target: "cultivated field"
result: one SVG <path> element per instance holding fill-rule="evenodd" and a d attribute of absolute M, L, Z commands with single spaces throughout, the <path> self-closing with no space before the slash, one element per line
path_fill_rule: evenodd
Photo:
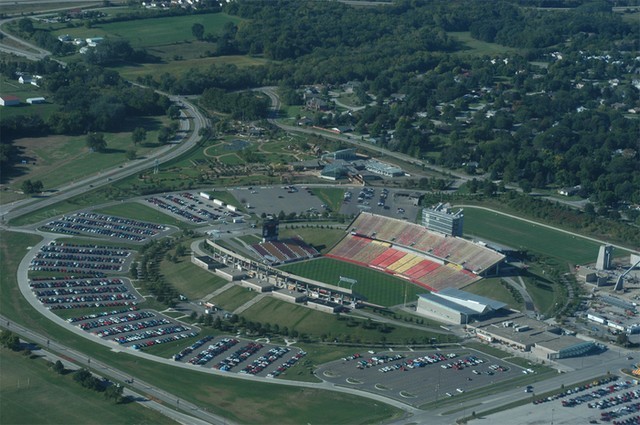
<path fill-rule="evenodd" d="M 385 306 L 391 306 L 404 303 L 406 298 L 406 302 L 416 302 L 418 294 L 428 292 L 427 290 L 404 280 L 367 268 L 328 258 L 319 259 L 297 263 L 281 267 L 285 271 L 298 275 L 334 285 L 339 285 L 340 276 L 356 279 L 358 283 L 353 287 L 353 291 L 365 297 L 368 302 Z"/>

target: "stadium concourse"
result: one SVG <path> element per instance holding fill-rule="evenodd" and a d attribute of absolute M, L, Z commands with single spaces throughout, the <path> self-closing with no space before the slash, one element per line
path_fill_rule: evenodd
<path fill-rule="evenodd" d="M 425 227 L 398 219 L 362 212 L 355 218 L 350 227 L 350 231 L 326 256 L 368 267 L 401 277 L 429 290 L 436 292 L 445 288 L 463 288 L 487 275 L 497 271 L 498 265 L 505 257 L 500 253 L 461 238 L 448 236 L 429 231 Z"/>

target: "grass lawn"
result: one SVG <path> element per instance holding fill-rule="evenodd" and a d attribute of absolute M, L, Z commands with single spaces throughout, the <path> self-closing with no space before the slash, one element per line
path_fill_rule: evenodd
<path fill-rule="evenodd" d="M 575 264 L 579 264 L 596 261 L 599 245 L 595 242 L 576 236 L 569 235 L 558 231 L 492 212 L 471 207 L 465 207 L 465 235 L 478 237 L 509 246 L 516 249 L 524 249 L 553 257 Z"/>
<path fill-rule="evenodd" d="M 464 288 L 464 290 L 472 293 L 506 303 L 511 308 L 521 311 L 524 309 L 524 302 L 517 302 L 510 292 L 501 282 L 501 278 L 489 278 L 474 283 Z"/>
<path fill-rule="evenodd" d="M 448 340 L 449 336 L 392 325 L 388 327 L 389 332 L 383 332 L 378 328 L 366 329 L 361 325 L 367 321 L 358 319 L 332 315 L 269 297 L 261 300 L 253 306 L 243 312 L 243 316 L 248 320 L 263 323 L 278 324 L 281 329 L 285 326 L 302 334 L 331 341 L 337 339 L 342 342 L 366 343 L 375 344 L 383 342 L 397 344 L 419 343 L 427 343 L 432 338 Z"/>
<path fill-rule="evenodd" d="M 238 286 L 233 286 L 212 299 L 211 302 L 227 311 L 233 311 L 239 307 L 257 296 L 257 293 L 246 288 Z"/>
<path fill-rule="evenodd" d="M 227 283 L 224 279 L 205 270 L 191 263 L 189 255 L 181 256 L 177 264 L 163 259 L 160 266 L 160 271 L 169 283 L 177 289 L 179 293 L 184 295 L 191 300 L 197 300 L 223 286 Z"/>
<path fill-rule="evenodd" d="M 447 32 L 447 35 L 463 43 L 465 47 L 457 53 L 460 54 L 470 54 L 482 56 L 487 55 L 491 56 L 492 55 L 508 53 L 521 53 L 521 49 L 513 48 L 494 43 L 491 43 L 478 40 L 471 37 L 470 32 Z"/>
<path fill-rule="evenodd" d="M 14 140 L 14 145 L 21 153 L 21 157 L 27 159 L 28 163 L 17 167 L 20 175 L 10 180 L 10 188 L 19 189 L 22 182 L 27 179 L 43 181 L 45 189 L 52 189 L 75 180 L 86 177 L 127 162 L 126 152 L 132 149 L 136 150 L 138 156 L 145 156 L 158 146 L 152 143 L 134 146 L 131 140 L 131 131 L 124 131 L 117 133 L 104 133 L 107 144 L 107 150 L 103 153 L 91 153 L 86 145 L 86 136 L 75 136 L 53 135 L 45 137 L 23 138 Z M 148 129 L 148 140 L 153 140 L 157 137 L 155 129 L 159 128 L 166 121 L 160 117 L 142 117 L 138 119 L 139 125 Z"/>
<path fill-rule="evenodd" d="M 142 203 L 134 202 L 127 202 L 93 210 L 97 213 L 110 215 L 166 225 L 176 225 L 180 227 L 189 226 L 184 223 L 176 219 Z"/>
<path fill-rule="evenodd" d="M 149 382 L 154 385 L 180 395 L 186 400 L 190 400 L 202 407 L 207 407 L 234 421 L 245 423 L 273 423 L 273 418 L 278 418 L 278 423 L 293 424 L 312 422 L 320 418 L 329 423 L 363 424 L 384 422 L 401 416 L 401 411 L 382 403 L 373 404 L 367 399 L 325 391 L 285 387 L 260 383 L 240 381 L 217 376 L 205 375 L 196 371 L 182 370 L 177 374 L 175 368 L 138 358 L 124 352 L 116 353 L 63 329 L 36 313 L 19 292 L 15 278 L 17 267 L 27 247 L 39 241 L 41 237 L 3 231 L 0 235 L 0 269 L 0 310 L 5 316 L 34 330 L 48 335 L 53 339 L 78 350 L 98 360 L 111 364 L 115 367 Z M 279 403 L 264 403 L 265 394 Z M 109 423 L 134 423 L 126 420 L 121 421 L 116 420 Z M 87 417 L 95 417 L 90 415 L 77 423 L 87 423 Z M 78 405 L 77 400 L 85 397 L 76 397 L 73 404 Z M 72 423 L 66 419 L 57 423 Z M 325 411 L 330 404 L 331 412 Z"/>
<path fill-rule="evenodd" d="M 280 231 L 279 234 L 282 239 L 286 238 L 301 237 L 306 243 L 311 245 L 324 255 L 327 252 L 345 235 L 345 231 L 340 229 L 332 229 L 328 228 L 324 229 L 319 229 L 315 227 L 301 228 L 303 227 L 289 228 L 285 225 L 280 227 Z"/>
<path fill-rule="evenodd" d="M 338 285 L 340 276 L 356 279 L 358 283 L 353 287 L 354 292 L 362 295 L 371 303 L 387 306 L 402 304 L 405 300 L 405 292 L 407 302 L 417 301 L 417 295 L 428 291 L 404 280 L 368 268 L 329 258 L 322 258 L 314 260 L 301 262 L 281 267 L 282 270 L 298 275 L 334 285 Z"/>
<path fill-rule="evenodd" d="M 26 98 L 40 97 L 49 98 L 49 92 L 42 88 L 29 84 L 20 84 L 16 78 L 10 80 L 3 76 L 0 79 L 0 87 L 2 87 L 2 93 L 6 95 L 12 95 L 17 96 L 20 100 L 20 105 L 2 108 L 2 114 L 3 118 L 19 115 L 37 115 L 41 117 L 46 121 L 50 114 L 57 110 L 58 106 L 50 102 L 39 104 L 30 104 L 26 103 Z"/>
<path fill-rule="evenodd" d="M 315 195 L 325 204 L 333 211 L 339 211 L 342 205 L 344 197 L 344 190 L 336 188 L 314 188 L 310 191 Z"/>
<path fill-rule="evenodd" d="M 73 374 L 59 375 L 49 368 L 47 362 L 40 358 L 31 359 L 21 354 L 2 348 L 0 352 L 0 363 L 3 367 L 0 376 L 0 391 L 2 395 L 0 402 L 0 423 L 7 424 L 85 424 L 89 423 L 96 424 L 176 424 L 172 420 L 153 410 L 136 403 L 116 404 L 105 399 L 102 394 L 84 388 L 73 380 Z"/>
<path fill-rule="evenodd" d="M 562 294 L 557 294 L 553 285 L 543 281 L 535 276 L 523 278 L 527 291 L 531 296 L 536 307 L 541 314 L 548 315 L 553 309 L 556 303 L 561 303 L 562 299 Z"/>

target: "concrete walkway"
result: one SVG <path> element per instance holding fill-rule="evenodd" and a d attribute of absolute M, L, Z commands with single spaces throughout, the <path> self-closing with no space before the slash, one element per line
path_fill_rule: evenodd
<path fill-rule="evenodd" d="M 203 303 L 208 301 L 214 297 L 224 292 L 232 287 L 237 285 L 233 282 L 229 282 L 222 287 L 211 293 L 202 298 Z"/>
<path fill-rule="evenodd" d="M 261 293 L 249 301 L 239 307 L 233 311 L 233 314 L 238 315 L 242 313 L 249 308 L 257 303 L 268 295 L 269 294 L 263 293 Z"/>

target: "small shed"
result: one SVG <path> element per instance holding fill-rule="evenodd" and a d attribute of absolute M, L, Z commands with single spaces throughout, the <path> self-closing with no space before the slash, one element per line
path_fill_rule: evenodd
<path fill-rule="evenodd" d="M 32 98 L 27 98 L 26 101 L 29 104 L 41 104 L 46 102 L 45 98 L 43 97 L 36 97 Z"/>
<path fill-rule="evenodd" d="M 3 95 L 1 96 L 0 97 L 0 105 L 3 106 L 15 106 L 20 104 L 20 100 L 18 97 L 10 95 Z"/>

